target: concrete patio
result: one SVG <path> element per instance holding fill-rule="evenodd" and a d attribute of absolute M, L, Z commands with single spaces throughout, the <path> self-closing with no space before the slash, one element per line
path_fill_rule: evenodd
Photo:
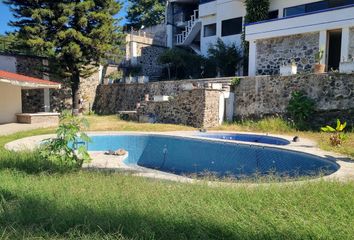
<path fill-rule="evenodd" d="M 38 123 L 29 124 L 13 123 L 9 123 L 7 124 L 0 124 L 0 136 L 3 136 L 13 134 L 19 132 L 32 130 L 42 128 L 54 127 L 53 126 L 52 124 Z"/>

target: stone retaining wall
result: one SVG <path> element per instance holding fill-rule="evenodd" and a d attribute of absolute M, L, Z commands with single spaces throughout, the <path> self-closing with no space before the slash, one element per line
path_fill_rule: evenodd
<path fill-rule="evenodd" d="M 319 75 L 311 74 L 303 75 L 299 74 L 297 75 L 284 77 L 276 76 L 262 76 L 242 79 L 239 84 L 235 89 L 236 100 L 235 105 L 235 117 L 239 119 L 246 118 L 260 118 L 269 115 L 284 115 L 293 91 L 302 90 L 312 99 L 316 102 L 316 109 L 317 113 L 314 119 L 320 124 L 328 124 L 328 121 L 332 121 L 339 117 L 354 124 L 354 74 L 323 74 Z"/>
<path fill-rule="evenodd" d="M 223 83 L 228 87 L 232 78 L 215 78 L 213 79 L 201 79 L 191 80 L 169 81 L 152 82 L 144 84 L 135 83 L 131 84 L 124 84 L 100 85 L 97 87 L 96 99 L 94 103 L 93 110 L 98 114 L 115 114 L 119 111 L 127 111 L 136 109 L 136 104 L 141 102 L 145 99 L 145 95 L 148 94 L 151 100 L 156 95 L 176 96 L 185 90 L 196 88 L 212 87 L 210 85 L 214 83 Z"/>
<path fill-rule="evenodd" d="M 280 65 L 288 64 L 293 60 L 297 63 L 299 73 L 312 71 L 315 60 L 315 55 L 319 48 L 319 32 L 315 33 L 301 34 L 282 37 L 274 38 L 262 40 L 257 40 L 257 75 L 279 75 Z"/>
<path fill-rule="evenodd" d="M 176 97 L 164 102 L 143 102 L 141 107 L 138 110 L 138 116 L 147 116 L 154 119 L 157 122 L 161 123 L 180 124 L 187 125 L 199 128 L 203 127 L 208 128 L 219 126 L 219 103 L 220 91 L 211 89 L 196 89 L 182 92 Z"/>

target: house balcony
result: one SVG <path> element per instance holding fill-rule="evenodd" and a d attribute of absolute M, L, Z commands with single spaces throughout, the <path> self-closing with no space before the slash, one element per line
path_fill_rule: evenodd
<path fill-rule="evenodd" d="M 345 6 L 329 9 L 293 16 L 259 22 L 246 25 L 246 40 L 249 41 L 261 39 L 278 37 L 311 32 L 318 32 L 345 28 L 354 26 L 354 4 Z"/>

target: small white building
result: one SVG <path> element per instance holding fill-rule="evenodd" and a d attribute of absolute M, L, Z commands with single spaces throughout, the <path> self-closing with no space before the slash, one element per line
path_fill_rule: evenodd
<path fill-rule="evenodd" d="M 312 71 L 315 61 L 315 54 L 320 50 L 324 50 L 324 56 L 321 60 L 321 64 L 326 64 L 328 70 L 339 70 L 341 62 L 345 63 L 352 60 L 354 56 L 354 0 L 299 0 L 295 1 L 289 0 L 270 0 L 269 19 L 265 21 L 245 26 L 244 21 L 246 10 L 243 0 L 170 0 L 167 9 L 167 22 L 168 46 L 190 46 L 198 53 L 206 55 L 211 44 L 215 44 L 218 38 L 227 43 L 236 43 L 237 46 L 242 47 L 241 37 L 244 26 L 246 30 L 245 38 L 250 43 L 249 76 L 279 74 L 280 65 L 294 61 L 298 66 L 298 72 Z"/>
<path fill-rule="evenodd" d="M 52 121 L 58 119 L 58 114 L 54 113 L 50 113 L 50 102 L 49 89 L 58 89 L 61 85 L 55 82 L 40 79 L 26 76 L 6 71 L 0 70 L 0 124 L 6 123 L 17 122 L 17 121 L 27 123 L 34 123 L 35 119 L 40 119 L 46 121 Z M 43 89 L 44 93 L 44 100 L 46 113 L 32 114 L 26 114 L 22 113 L 22 101 L 21 90 L 24 89 Z"/>

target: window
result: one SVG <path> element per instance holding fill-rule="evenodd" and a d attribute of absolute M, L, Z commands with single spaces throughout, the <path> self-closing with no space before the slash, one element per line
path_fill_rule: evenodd
<path fill-rule="evenodd" d="M 305 5 L 300 5 L 302 6 L 298 6 L 286 8 L 284 10 L 284 16 L 292 16 L 301 14 L 305 13 Z"/>
<path fill-rule="evenodd" d="M 241 34 L 242 32 L 242 17 L 238 18 L 235 18 L 222 21 L 222 36 L 228 36 L 232 35 Z"/>
<path fill-rule="evenodd" d="M 204 27 L 204 37 L 215 36 L 216 34 L 216 23 L 212 24 L 206 25 Z"/>
<path fill-rule="evenodd" d="M 354 4 L 354 0 L 328 0 L 324 1 L 321 1 L 312 3 L 286 8 L 284 10 L 284 16 L 292 16 L 307 13 L 323 10 L 338 7 Z"/>
<path fill-rule="evenodd" d="M 272 11 L 268 13 L 268 19 L 277 19 L 279 16 L 279 10 L 274 10 L 276 11 Z"/>
<path fill-rule="evenodd" d="M 304 5 L 306 6 L 306 12 L 311 12 L 327 9 L 328 7 L 328 2 L 326 1 L 322 1 L 320 2 L 316 2 Z"/>
<path fill-rule="evenodd" d="M 329 3 L 329 7 L 338 7 L 347 5 L 354 4 L 354 0 L 330 0 L 328 1 Z"/>

